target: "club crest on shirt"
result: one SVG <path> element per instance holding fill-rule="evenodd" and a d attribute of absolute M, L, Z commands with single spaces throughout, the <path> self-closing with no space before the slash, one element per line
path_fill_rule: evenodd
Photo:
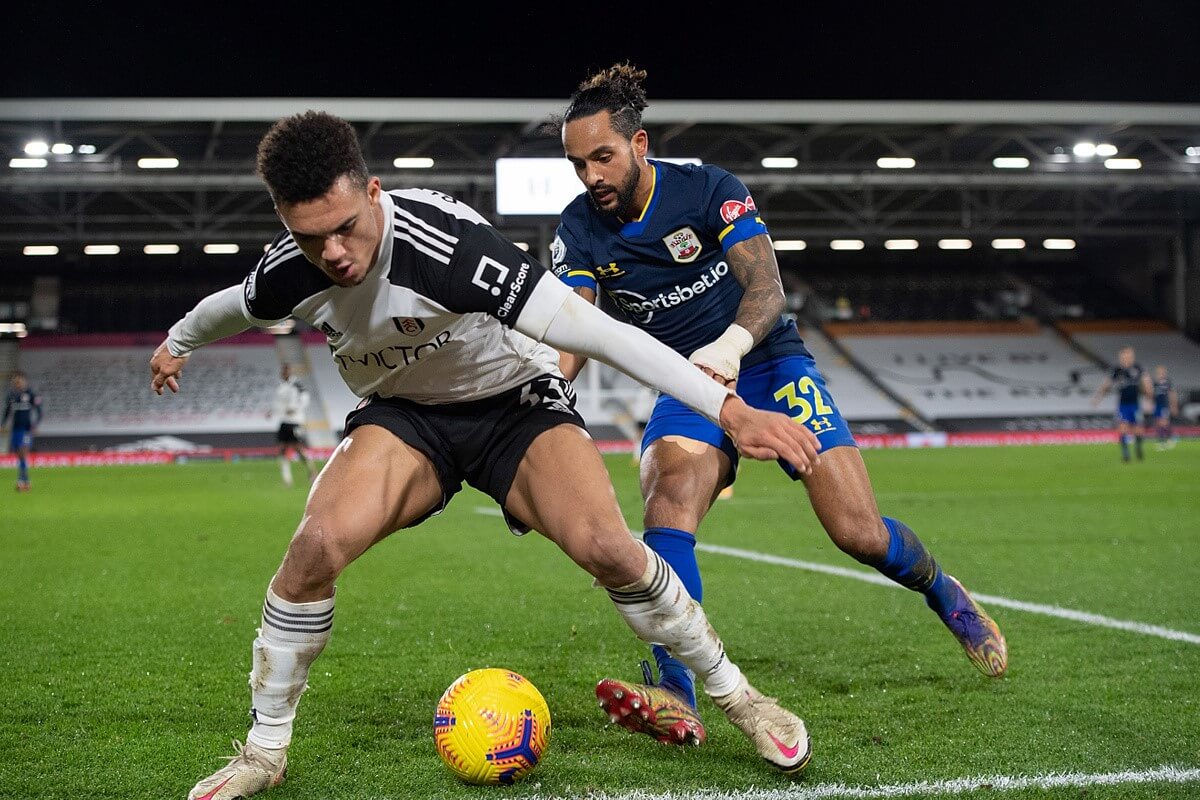
<path fill-rule="evenodd" d="M 661 239 L 667 247 L 674 261 L 681 263 L 690 263 L 698 257 L 702 247 L 697 235 L 690 226 L 676 231 Z"/>
<path fill-rule="evenodd" d="M 550 246 L 550 251 L 552 264 L 557 266 L 564 263 L 566 251 L 565 244 L 560 236 L 556 236 Z"/>
<path fill-rule="evenodd" d="M 425 324 L 422 319 L 412 318 L 393 317 L 392 319 L 395 326 L 398 331 L 409 336 L 416 336 L 424 330 Z"/>
<path fill-rule="evenodd" d="M 723 221 L 727 224 L 731 224 L 738 219 L 747 213 L 758 210 L 751 196 L 748 194 L 744 200 L 729 200 L 723 203 L 720 210 L 720 214 Z"/>

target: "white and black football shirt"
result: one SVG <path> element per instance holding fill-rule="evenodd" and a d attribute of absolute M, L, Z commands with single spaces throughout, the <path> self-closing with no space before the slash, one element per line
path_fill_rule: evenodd
<path fill-rule="evenodd" d="M 416 188 L 381 193 L 385 229 L 377 259 L 361 285 L 340 288 L 305 258 L 289 232 L 280 233 L 243 284 L 243 312 L 252 323 L 265 327 L 292 316 L 325 333 L 331 353 L 346 384 L 358 396 L 402 397 L 419 403 L 437 404 L 467 401 L 502 393 L 546 372 L 558 374 L 558 353 L 512 328 L 545 268 L 494 230 L 477 211 L 440 192 Z"/>

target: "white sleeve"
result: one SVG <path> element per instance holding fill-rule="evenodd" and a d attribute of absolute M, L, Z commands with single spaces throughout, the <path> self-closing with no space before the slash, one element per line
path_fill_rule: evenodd
<path fill-rule="evenodd" d="M 518 331 L 558 349 L 599 360 L 619 370 L 642 383 L 673 396 L 717 424 L 723 402 L 733 392 L 705 375 L 685 358 L 638 328 L 617 321 L 577 295 L 564 283 L 547 273 L 542 275 L 514 324 Z"/>
<path fill-rule="evenodd" d="M 167 347 L 172 356 L 181 357 L 204 345 L 241 332 L 252 326 L 243 311 L 242 291 L 243 286 L 239 284 L 214 293 L 203 299 L 168 331 Z"/>

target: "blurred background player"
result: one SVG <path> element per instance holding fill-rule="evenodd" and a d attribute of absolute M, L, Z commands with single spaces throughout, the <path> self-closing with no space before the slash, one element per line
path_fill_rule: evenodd
<path fill-rule="evenodd" d="M 1130 462 L 1130 444 L 1133 443 L 1136 456 L 1139 461 L 1143 459 L 1143 430 L 1141 420 L 1141 400 L 1143 396 L 1148 399 L 1153 396 L 1153 390 L 1148 373 L 1136 362 L 1134 347 L 1125 347 L 1118 352 L 1118 364 L 1100 386 L 1091 401 L 1094 408 L 1111 388 L 1116 388 L 1118 399 L 1116 418 L 1122 461 Z"/>
<path fill-rule="evenodd" d="M 818 518 L 837 547 L 902 585 L 921 593 L 982 673 L 998 678 L 1007 667 L 1007 648 L 999 628 L 954 578 L 945 574 L 914 532 L 900 521 L 879 515 L 867 471 L 850 431 L 793 322 L 783 316 L 786 304 L 772 242 L 754 201 L 743 182 L 721 168 L 647 160 L 648 139 L 640 114 L 646 106 L 645 71 L 620 63 L 587 78 L 573 95 L 561 126 L 564 150 L 586 190 L 564 210 L 551 250 L 555 274 L 589 302 L 596 302 L 600 288 L 630 321 L 681 354 L 721 385 L 734 386 L 750 406 L 783 412 L 815 433 L 822 445 L 820 466 L 806 476 L 787 469 L 793 480 L 803 480 Z M 733 482 L 738 460 L 735 444 L 725 433 L 668 395 L 661 395 L 642 437 L 641 488 L 645 500 L 644 541 L 674 568 L 697 603 L 702 600 L 702 583 L 695 552 L 697 529 L 720 491 Z M 692 674 L 662 647 L 654 647 L 660 677 L 656 685 L 648 663 L 643 665 L 644 685 L 606 679 L 596 689 L 604 708 L 627 728 L 666 740 L 665 731 L 628 710 L 649 705 L 667 719 L 686 719 L 702 739 Z M 564 352 L 559 365 L 569 379 L 577 375 L 584 360 Z"/>
<path fill-rule="evenodd" d="M 1173 436 L 1172 419 L 1179 415 L 1178 400 L 1178 395 L 1168 374 L 1167 366 L 1159 364 L 1155 368 L 1154 377 L 1152 385 L 1154 401 L 1154 417 L 1158 442 L 1157 449 L 1162 450 L 1174 447 L 1178 440 Z"/>
<path fill-rule="evenodd" d="M 0 428 L 6 427 L 12 416 L 11 434 L 9 446 L 10 452 L 16 454 L 18 462 L 18 473 L 16 487 L 17 492 L 26 492 L 30 490 L 28 460 L 33 441 L 33 435 L 42 417 L 42 399 L 29 385 L 27 377 L 23 372 L 17 371 L 12 374 L 10 381 L 10 388 L 7 393 L 3 417 L 0 421 Z"/>
<path fill-rule="evenodd" d="M 302 431 L 306 416 L 306 411 L 310 401 L 310 395 L 296 377 L 290 364 L 283 364 L 281 371 L 281 382 L 277 389 L 272 411 L 272 415 L 279 420 L 277 439 L 279 450 L 279 461 L 282 480 L 285 486 L 291 487 L 293 483 L 289 451 L 294 451 L 298 459 L 306 468 L 310 484 L 316 477 L 314 465 L 305 452 L 306 442 Z"/>

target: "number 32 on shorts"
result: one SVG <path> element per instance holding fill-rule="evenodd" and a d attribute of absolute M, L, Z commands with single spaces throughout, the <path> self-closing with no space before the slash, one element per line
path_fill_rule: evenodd
<path fill-rule="evenodd" d="M 776 391 L 773 396 L 776 401 L 785 401 L 790 409 L 800 409 L 791 416 L 797 423 L 806 424 L 812 420 L 811 428 L 818 433 L 833 426 L 826 418 L 835 412 L 826 401 L 814 380 L 807 375 L 792 383 L 788 383 Z M 814 413 L 817 418 L 813 421 Z"/>

